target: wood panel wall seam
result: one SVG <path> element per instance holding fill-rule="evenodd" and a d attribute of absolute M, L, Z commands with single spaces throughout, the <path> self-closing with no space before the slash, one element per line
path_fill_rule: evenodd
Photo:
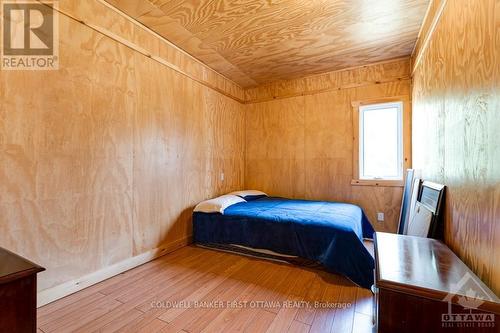
<path fill-rule="evenodd" d="M 137 0 L 132 4 L 130 0 L 106 0 L 165 37 L 219 72 L 224 74 L 246 88 L 279 80 L 295 79 L 308 75 L 365 65 L 375 62 L 410 55 L 417 37 L 421 21 L 427 8 L 428 0 L 408 0 L 387 4 L 372 2 L 353 5 L 349 2 L 337 1 L 301 1 L 297 2 L 248 0 L 244 2 L 228 2 L 205 0 L 177 2 L 161 0 Z"/>
<path fill-rule="evenodd" d="M 431 20 L 430 27 L 428 31 L 423 35 L 418 37 L 413 51 L 411 56 L 412 62 L 412 66 L 411 75 L 413 76 L 415 71 L 419 64 L 421 59 L 427 48 L 433 34 L 438 24 L 445 9 L 448 0 L 440 0 L 439 6 L 436 13 L 431 18 L 430 13 L 430 9 L 434 2 L 429 3 L 429 11 L 424 19 L 421 30 L 423 29 L 425 24 L 427 20 Z M 422 42 L 421 46 L 419 45 L 421 40 Z M 438 1 L 434 0 L 432 1 Z"/>
<path fill-rule="evenodd" d="M 274 99 L 255 103 L 246 104 L 246 139 L 245 180 L 247 187 L 260 189 L 272 195 L 305 199 L 349 202 L 359 205 L 364 209 L 377 230 L 394 232 L 397 227 L 402 188 L 391 186 L 358 186 L 352 185 L 353 136 L 352 101 L 400 97 L 407 101 L 411 110 L 410 73 L 409 58 L 398 62 L 369 66 L 345 72 L 335 80 L 328 81 L 328 75 L 314 77 L 311 87 L 349 81 L 351 77 L 362 75 L 367 84 L 346 86 L 342 89 L 329 89 L 328 91 Z M 298 91 L 306 85 L 294 84 L 299 80 L 290 80 L 284 87 L 271 84 L 269 89 L 257 88 L 251 93 L 260 98 L 273 94 L 277 96 L 286 95 L 291 90 Z M 385 212 L 385 223 L 376 223 L 376 212 Z M 397 77 L 409 77 L 405 80 L 398 80 Z M 405 135 L 411 134 L 406 130 Z"/>
<path fill-rule="evenodd" d="M 77 18 L 69 13 L 64 11 L 59 8 L 53 8 L 59 13 L 105 36 L 139 53 L 148 58 L 152 59 L 174 71 L 225 96 L 231 98 L 240 103 L 244 103 L 245 101 L 237 96 L 227 92 L 208 82 L 188 73 L 177 66 L 157 55 L 155 55 L 149 52 L 135 43 L 109 31 L 106 29 L 89 23 L 82 19 Z M 138 23 L 132 18 L 123 13 L 119 13 L 124 16 L 130 21 L 144 29 L 150 33 L 156 38 L 157 38 L 171 46 L 172 44 L 146 27 Z M 182 51 L 214 73 L 223 77 L 223 75 L 215 71 L 191 56 L 184 51 Z M 106 5 L 109 8 L 111 8 L 118 12 L 119 11 L 102 0 L 94 0 Z M 241 89 L 243 89 L 237 84 L 224 76 L 224 80 L 230 81 Z M 44 3 L 43 0 L 36 0 L 45 5 L 51 7 L 50 4 Z"/>
<path fill-rule="evenodd" d="M 411 55 L 412 57 L 415 53 L 416 48 L 419 40 L 422 38 L 424 31 L 424 24 L 428 19 L 429 16 L 431 12 L 431 7 L 432 7 L 435 0 L 429 0 L 429 4 L 428 5 L 421 24 L 420 27 L 415 44 L 411 53 Z"/>
<path fill-rule="evenodd" d="M 361 87 L 398 81 L 411 81 L 411 76 L 410 72 L 411 60 L 409 57 L 401 58 L 348 69 L 307 76 L 302 78 L 284 81 L 279 81 L 250 88 L 245 89 L 245 104 L 252 104 L 265 102 L 282 99 L 312 95 Z M 359 81 L 353 80 L 352 77 L 356 75 L 360 77 L 365 76 L 370 78 Z M 379 76 L 375 75 L 370 76 L 372 72 L 380 72 Z M 395 72 L 390 75 L 386 74 L 390 70 Z"/>
<path fill-rule="evenodd" d="M 139 26 L 161 40 L 166 43 L 170 46 L 187 55 L 193 60 L 206 67 L 212 71 L 216 74 L 221 76 L 239 86 L 240 85 L 229 78 L 222 74 L 216 71 L 192 55 L 176 45 L 172 43 L 167 39 L 148 27 L 129 15 L 124 12 L 120 9 L 110 4 L 104 0 L 95 0 L 102 4 L 115 11 L 135 24 Z M 39 0 L 42 1 L 44 0 Z"/>
<path fill-rule="evenodd" d="M 225 75 L 217 71 L 206 64 L 188 52 L 173 43 L 153 30 L 129 15 L 118 8 L 112 5 L 105 0 L 95 0 L 100 3 L 115 11 L 128 20 L 132 22 L 154 36 L 170 46 L 183 53 L 189 57 L 194 61 L 203 66 L 217 75 L 221 76 L 221 77 L 242 89 L 241 85 L 237 83 L 233 80 Z"/>
<path fill-rule="evenodd" d="M 39 291 L 53 300 L 77 289 L 71 282 L 104 270 L 105 275 L 115 271 L 114 265 L 125 263 L 125 267 L 153 249 L 188 239 L 192 233 L 190 217 L 192 209 L 199 201 L 243 188 L 244 182 L 244 112 L 242 103 L 173 70 L 143 53 L 154 54 L 162 46 L 157 39 L 107 7 L 93 1 L 60 1 L 60 9 L 74 16 L 59 14 L 60 42 L 59 69 L 52 71 L 0 71 L 0 241 L 0 245 L 46 266 L 48 270 L 39 276 Z M 208 75 L 183 55 L 171 48 L 163 50 L 180 68 Z M 221 84 L 227 81 L 209 76 L 210 82 Z M 103 34 L 100 30 L 120 36 L 115 39 Z M 137 45 L 140 52 L 127 45 L 129 41 Z M 94 28 L 81 24 L 81 20 L 90 23 Z M 223 182 L 219 176 L 223 171 L 226 176 Z"/>
<path fill-rule="evenodd" d="M 500 292 L 500 193 L 498 168 L 500 158 L 498 129 L 500 125 L 498 114 L 500 102 L 499 86 L 500 82 L 499 40 L 500 26 L 500 2 L 496 0 L 470 0 L 466 1 L 447 1 L 433 27 L 428 29 L 426 47 L 417 51 L 413 75 L 413 167 L 420 171 L 424 179 L 446 185 L 444 216 L 444 241 L 498 296 Z"/>

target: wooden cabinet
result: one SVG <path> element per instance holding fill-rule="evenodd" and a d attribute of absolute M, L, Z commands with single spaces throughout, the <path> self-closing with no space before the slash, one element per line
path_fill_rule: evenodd
<path fill-rule="evenodd" d="M 0 332 L 18 333 L 31 332 L 36 332 L 36 294 L 37 290 L 36 285 L 36 274 L 45 269 L 7 250 L 0 248 Z"/>
<path fill-rule="evenodd" d="M 379 332 L 500 332 L 500 299 L 442 242 L 432 239 L 377 232 L 375 236 L 375 259 L 376 263 L 374 293 L 374 320 Z"/>

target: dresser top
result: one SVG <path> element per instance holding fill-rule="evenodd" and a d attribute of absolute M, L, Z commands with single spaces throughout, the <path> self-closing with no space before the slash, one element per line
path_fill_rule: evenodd
<path fill-rule="evenodd" d="M 0 284 L 6 283 L 20 278 L 40 272 L 45 270 L 44 268 L 12 252 L 0 247 Z"/>
<path fill-rule="evenodd" d="M 449 300 L 454 303 L 464 297 L 483 300 L 488 306 L 496 309 L 500 309 L 500 300 L 463 262 L 442 242 L 433 239 L 378 232 L 375 235 L 376 287 L 398 291 L 413 295 L 444 301 Z"/>

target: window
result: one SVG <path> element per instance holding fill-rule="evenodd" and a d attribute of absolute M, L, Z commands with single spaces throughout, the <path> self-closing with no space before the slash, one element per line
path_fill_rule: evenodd
<path fill-rule="evenodd" d="M 359 180 L 403 180 L 403 102 L 391 102 L 387 103 L 359 105 Z"/>

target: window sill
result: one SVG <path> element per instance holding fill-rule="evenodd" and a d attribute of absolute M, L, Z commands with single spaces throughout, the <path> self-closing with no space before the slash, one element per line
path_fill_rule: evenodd
<path fill-rule="evenodd" d="M 403 180 L 352 180 L 350 185 L 357 186 L 368 186 L 387 187 L 404 187 L 404 183 Z"/>

